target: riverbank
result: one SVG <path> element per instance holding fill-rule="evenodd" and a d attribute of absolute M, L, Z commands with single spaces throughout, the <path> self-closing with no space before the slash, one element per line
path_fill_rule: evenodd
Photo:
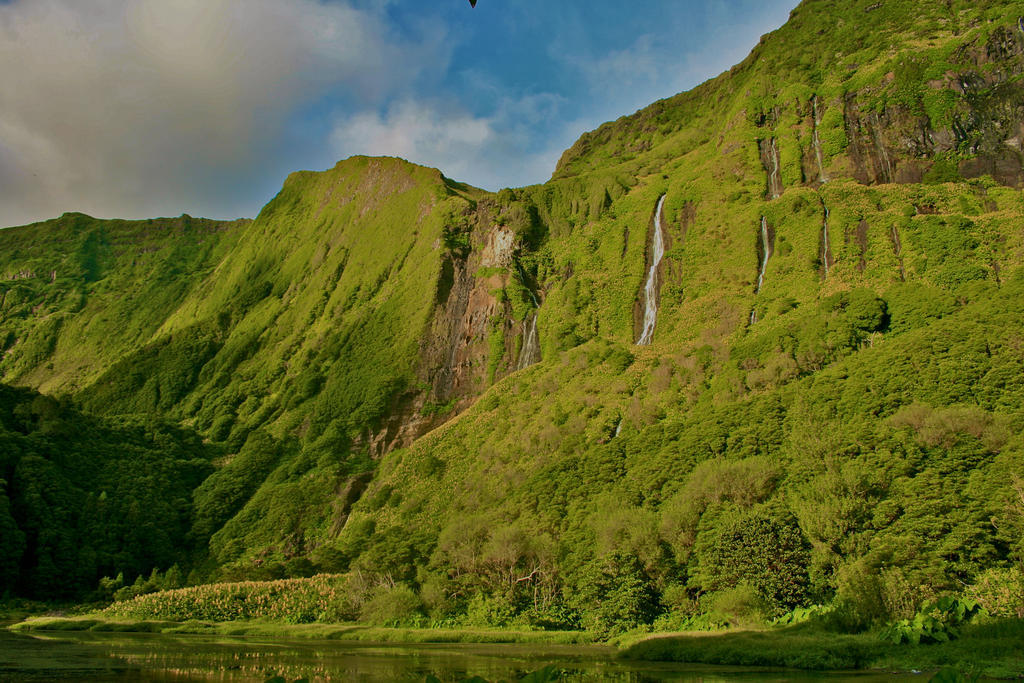
<path fill-rule="evenodd" d="M 642 661 L 662 661 L 741 666 L 821 670 L 880 670 L 897 672 L 931 671 L 949 667 L 966 673 L 994 678 L 1015 679 L 1024 678 L 1024 620 L 1006 619 L 973 624 L 965 628 L 960 638 L 943 643 L 912 645 L 886 643 L 871 633 L 847 635 L 824 632 L 806 624 L 763 631 L 731 631 L 708 633 L 654 634 L 623 646 L 620 658 Z"/>
<path fill-rule="evenodd" d="M 596 637 L 589 633 L 576 631 L 523 631 L 492 629 L 387 628 L 354 624 L 289 624 L 269 621 L 249 620 L 219 622 L 192 620 L 181 622 L 157 620 L 113 620 L 92 615 L 77 617 L 35 617 L 10 626 L 10 630 L 21 633 L 86 631 L 103 632 L 214 635 L 268 637 L 310 640 L 332 640 L 358 642 L 425 644 L 463 643 L 559 645 L 599 645 Z M 610 650 L 612 646 L 602 645 Z"/>

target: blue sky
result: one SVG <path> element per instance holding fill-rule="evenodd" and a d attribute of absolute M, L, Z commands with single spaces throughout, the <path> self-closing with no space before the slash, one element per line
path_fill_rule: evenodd
<path fill-rule="evenodd" d="M 390 154 L 442 169 L 446 175 L 490 190 L 546 181 L 562 151 L 584 131 L 702 82 L 744 58 L 762 34 L 780 27 L 797 0 L 652 1 L 637 4 L 608 0 L 480 0 L 474 10 L 463 0 L 0 0 L 0 225 L 15 225 L 76 210 L 107 218 L 189 214 L 225 218 L 255 215 L 293 169 L 324 169 L 353 154 Z"/>

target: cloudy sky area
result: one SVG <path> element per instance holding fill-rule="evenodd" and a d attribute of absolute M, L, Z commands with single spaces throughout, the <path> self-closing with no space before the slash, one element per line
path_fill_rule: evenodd
<path fill-rule="evenodd" d="M 136 218 L 186 213 L 219 218 L 254 216 L 292 170 L 326 168 L 353 154 L 394 155 L 441 169 L 446 175 L 488 189 L 544 182 L 561 154 L 584 131 L 702 82 L 744 58 L 761 35 L 782 25 L 797 0 L 479 0 L 476 10 L 459 0 L 0 0 L 0 225 L 18 225 L 76 210 L 100 217 Z"/>

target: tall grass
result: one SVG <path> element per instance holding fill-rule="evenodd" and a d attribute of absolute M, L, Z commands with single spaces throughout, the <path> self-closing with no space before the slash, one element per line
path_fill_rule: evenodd
<path fill-rule="evenodd" d="M 322 574 L 311 578 L 291 579 L 263 582 L 250 581 L 235 583 L 203 585 L 140 596 L 127 601 L 115 603 L 100 614 L 107 617 L 135 619 L 159 619 L 177 621 L 214 621 L 218 622 L 255 619 L 277 620 L 290 623 L 339 622 L 351 620 L 354 615 L 350 593 L 347 589 L 347 576 Z"/>

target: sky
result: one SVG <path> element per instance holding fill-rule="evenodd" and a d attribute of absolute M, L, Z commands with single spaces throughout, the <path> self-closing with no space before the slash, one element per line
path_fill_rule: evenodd
<path fill-rule="evenodd" d="M 545 182 L 562 152 L 584 132 L 705 81 L 744 59 L 761 35 L 782 26 L 797 0 L 479 0 L 475 10 L 464 0 L 0 0 L 0 226 L 19 225 L 77 210 L 98 217 L 138 218 L 187 214 L 217 218 L 252 217 L 274 196 L 290 171 L 323 170 L 354 154 L 391 155 L 441 169 L 446 176 L 490 190 Z"/>

